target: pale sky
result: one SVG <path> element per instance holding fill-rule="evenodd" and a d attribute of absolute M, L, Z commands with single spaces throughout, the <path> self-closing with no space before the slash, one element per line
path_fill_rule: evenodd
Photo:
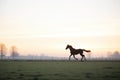
<path fill-rule="evenodd" d="M 43 54 L 53 56 L 65 56 L 65 57 L 69 55 L 69 51 L 64 50 L 67 44 L 70 44 L 74 46 L 72 47 L 79 48 L 92 49 L 92 54 L 97 55 L 103 55 L 103 53 L 112 52 L 117 50 L 120 51 L 120 0 L 0 0 L 0 43 L 5 43 L 7 47 L 9 53 L 9 49 L 13 44 L 17 47 L 19 52 L 23 55 L 33 54 L 38 55 Z"/>

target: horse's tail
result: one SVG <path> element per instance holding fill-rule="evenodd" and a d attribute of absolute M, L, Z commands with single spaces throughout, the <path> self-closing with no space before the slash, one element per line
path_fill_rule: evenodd
<path fill-rule="evenodd" d="M 91 52 L 91 50 L 89 50 L 81 49 L 86 52 Z"/>

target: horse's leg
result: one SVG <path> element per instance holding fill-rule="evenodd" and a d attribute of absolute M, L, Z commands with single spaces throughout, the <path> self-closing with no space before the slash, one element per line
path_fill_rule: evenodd
<path fill-rule="evenodd" d="M 75 56 L 74 54 L 73 57 L 77 60 L 78 60 Z"/>
<path fill-rule="evenodd" d="M 82 56 L 81 61 L 83 61 L 83 58 L 84 56 L 81 52 L 80 54 L 81 58 Z"/>
<path fill-rule="evenodd" d="M 72 55 L 72 53 L 69 57 L 69 61 L 70 59 Z"/>
<path fill-rule="evenodd" d="M 83 57 L 82 55 L 81 61 L 83 61 Z"/>
<path fill-rule="evenodd" d="M 81 60 L 82 62 L 84 57 L 84 60 L 86 60 L 85 55 L 80 55 L 82 56 Z"/>
<path fill-rule="evenodd" d="M 84 60 L 87 61 L 86 57 L 85 56 L 84 54 Z"/>

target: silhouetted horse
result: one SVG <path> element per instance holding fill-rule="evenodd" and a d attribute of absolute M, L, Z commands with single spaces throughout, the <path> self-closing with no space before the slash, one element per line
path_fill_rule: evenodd
<path fill-rule="evenodd" d="M 83 61 L 83 57 L 85 61 L 86 60 L 85 55 L 84 56 L 83 51 L 88 52 L 92 52 L 90 50 L 80 49 L 76 49 L 71 46 L 72 45 L 67 45 L 66 48 L 67 50 L 69 48 L 70 49 L 70 53 L 71 53 L 69 57 L 69 61 L 71 57 L 73 54 L 73 57 L 77 60 L 78 60 L 75 56 L 75 55 L 80 54 L 82 56 L 81 61 Z"/>

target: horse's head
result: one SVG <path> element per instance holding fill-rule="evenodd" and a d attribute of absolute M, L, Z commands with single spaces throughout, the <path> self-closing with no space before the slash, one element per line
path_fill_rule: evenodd
<path fill-rule="evenodd" d="M 67 49 L 73 46 L 70 45 L 67 45 L 66 48 Z"/>

